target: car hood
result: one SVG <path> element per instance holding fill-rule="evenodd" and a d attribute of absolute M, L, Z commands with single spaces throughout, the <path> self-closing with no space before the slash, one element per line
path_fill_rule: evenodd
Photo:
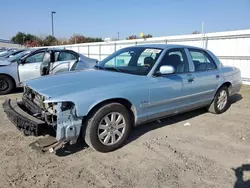
<path fill-rule="evenodd" d="M 0 66 L 6 66 L 11 64 L 12 63 L 5 58 L 0 58 Z"/>
<path fill-rule="evenodd" d="M 132 87 L 137 85 L 141 85 L 146 78 L 146 76 L 141 76 L 123 73 L 110 71 L 91 69 L 87 70 L 70 72 L 54 75 L 45 76 L 35 79 L 27 81 L 25 84 L 26 85 L 33 89 L 40 94 L 50 98 L 75 93 L 81 92 L 81 94 L 90 94 L 107 91 L 107 90 L 122 89 L 128 87 Z"/>

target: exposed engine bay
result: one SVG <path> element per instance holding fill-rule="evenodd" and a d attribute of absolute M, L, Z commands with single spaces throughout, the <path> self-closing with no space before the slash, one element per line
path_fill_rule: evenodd
<path fill-rule="evenodd" d="M 48 127 L 52 127 L 56 133 L 56 140 L 61 141 L 63 140 L 70 141 L 71 144 L 75 143 L 77 139 L 80 134 L 82 123 L 82 117 L 77 117 L 76 112 L 75 105 L 71 102 L 48 103 L 44 102 L 47 98 L 38 93 L 27 86 L 25 86 L 22 100 L 19 104 L 20 108 L 31 116 L 35 118 L 44 122 Z M 31 130 L 36 130 L 37 133 L 42 131 L 37 131 L 35 127 L 30 127 L 35 125 L 30 125 L 27 129 L 27 125 L 25 128 L 21 127 L 21 129 L 26 129 L 26 135 L 34 135 Z M 45 129 L 45 125 L 44 127 L 43 129 Z"/>
<path fill-rule="evenodd" d="M 49 125 L 56 126 L 57 122 L 57 112 L 58 106 L 57 108 L 57 103 L 44 103 L 44 101 L 46 98 L 33 90 L 26 86 L 24 90 L 23 98 L 24 106 L 28 109 L 28 113 L 33 116 L 44 121 Z"/>

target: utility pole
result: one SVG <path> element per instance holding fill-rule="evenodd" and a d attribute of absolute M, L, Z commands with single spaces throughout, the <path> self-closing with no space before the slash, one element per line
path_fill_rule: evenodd
<path fill-rule="evenodd" d="M 203 34 L 204 32 L 204 20 L 202 23 L 201 33 Z"/>
<path fill-rule="evenodd" d="M 205 37 L 204 30 L 204 21 L 202 21 L 201 33 L 202 37 L 201 38 L 202 44 L 202 48 L 204 48 L 204 35 Z"/>
<path fill-rule="evenodd" d="M 117 32 L 117 38 L 119 41 L 119 32 Z"/>
<path fill-rule="evenodd" d="M 54 38 L 54 25 L 53 14 L 57 13 L 54 11 L 52 11 L 51 14 L 52 28 L 52 35 Z"/>

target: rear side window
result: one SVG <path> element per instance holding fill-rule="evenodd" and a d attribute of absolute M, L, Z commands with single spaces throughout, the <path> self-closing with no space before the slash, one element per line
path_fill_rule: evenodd
<path fill-rule="evenodd" d="M 61 61 L 76 60 L 77 59 L 76 56 L 75 56 L 72 54 L 68 52 L 60 52 L 58 56 L 57 61 Z"/>
<path fill-rule="evenodd" d="M 215 63 L 211 57 L 204 51 L 203 50 L 189 49 L 189 51 L 193 61 L 195 69 L 195 71 L 204 71 L 216 69 L 216 67 Z"/>

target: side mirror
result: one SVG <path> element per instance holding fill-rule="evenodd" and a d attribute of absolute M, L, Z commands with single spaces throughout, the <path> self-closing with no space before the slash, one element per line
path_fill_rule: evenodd
<path fill-rule="evenodd" d="M 161 66 L 159 72 L 158 70 L 157 75 L 162 75 L 173 74 L 175 70 L 174 71 L 174 67 L 170 66 L 166 65 L 168 66 Z"/>

